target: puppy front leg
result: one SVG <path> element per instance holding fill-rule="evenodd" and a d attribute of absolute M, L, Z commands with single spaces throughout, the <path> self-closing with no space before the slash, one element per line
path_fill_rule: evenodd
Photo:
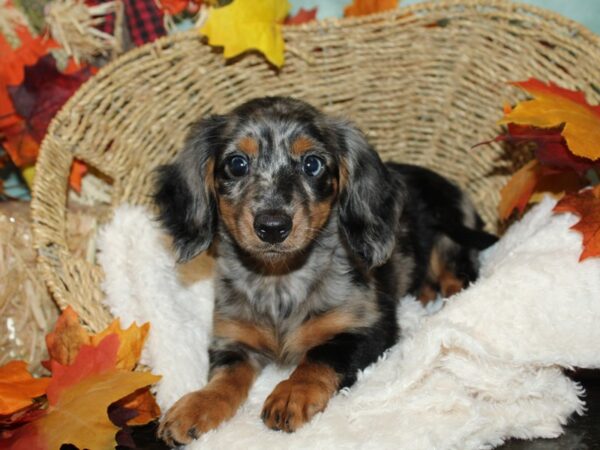
<path fill-rule="evenodd" d="M 212 368 L 210 381 L 203 389 L 187 394 L 177 401 L 167 412 L 161 421 L 158 432 L 159 437 L 171 446 L 186 444 L 197 438 L 202 434 L 215 428 L 225 421 L 231 418 L 246 399 L 249 391 L 257 374 L 257 369 L 251 364 L 249 360 L 241 355 L 232 355 L 230 351 L 222 351 L 225 355 L 216 357 L 228 363 Z"/>
<path fill-rule="evenodd" d="M 329 400 L 338 389 L 339 377 L 333 369 L 326 364 L 305 359 L 301 362 L 288 379 L 278 384 L 265 402 L 263 407 L 262 418 L 265 424 L 272 429 L 292 432 L 307 422 L 318 412 L 324 410 Z"/>
<path fill-rule="evenodd" d="M 272 429 L 293 432 L 311 419 L 315 414 L 324 410 L 329 400 L 339 389 L 350 386 L 356 381 L 357 371 L 364 368 L 373 362 L 390 346 L 395 342 L 395 333 L 378 332 L 369 329 L 366 333 L 340 333 L 328 341 L 309 350 L 304 358 L 288 379 L 278 384 L 266 400 L 263 407 L 262 418 L 265 424 Z"/>

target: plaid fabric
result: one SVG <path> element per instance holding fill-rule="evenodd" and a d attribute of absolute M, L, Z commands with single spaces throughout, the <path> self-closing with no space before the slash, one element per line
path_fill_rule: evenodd
<path fill-rule="evenodd" d="M 115 26 L 115 14 L 111 13 L 105 17 L 105 21 L 101 24 L 95 27 L 101 31 L 114 36 Z M 109 0 L 85 0 L 85 4 L 89 6 L 94 6 L 105 2 Z"/>
<path fill-rule="evenodd" d="M 124 7 L 125 17 L 132 42 L 137 46 L 150 42 L 166 34 L 163 21 L 164 13 L 157 6 L 155 0 L 124 0 Z"/>
<path fill-rule="evenodd" d="M 162 10 L 157 7 L 155 0 L 123 0 L 125 19 L 131 40 L 136 47 L 148 42 L 151 42 L 160 37 L 166 35 L 166 32 L 163 21 L 164 14 Z M 114 35 L 115 27 L 115 15 L 114 13 L 107 16 L 105 22 L 97 27 L 98 29 L 109 34 Z M 91 5 L 96 5 L 108 0 L 86 0 L 86 4 Z"/>

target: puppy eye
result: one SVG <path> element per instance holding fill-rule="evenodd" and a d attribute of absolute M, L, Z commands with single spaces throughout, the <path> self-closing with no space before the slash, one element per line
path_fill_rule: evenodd
<path fill-rule="evenodd" d="M 249 165 L 248 161 L 245 157 L 238 155 L 231 157 L 228 161 L 228 166 L 230 174 L 235 177 L 241 177 L 247 174 L 249 169 Z"/>
<path fill-rule="evenodd" d="M 310 155 L 305 157 L 303 161 L 303 170 L 308 176 L 315 177 L 321 175 L 325 167 L 324 161 L 320 158 L 314 155 Z"/>

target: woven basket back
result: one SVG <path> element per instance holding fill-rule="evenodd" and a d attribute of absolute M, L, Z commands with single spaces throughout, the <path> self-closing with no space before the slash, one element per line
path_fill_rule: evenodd
<path fill-rule="evenodd" d="M 366 132 L 383 159 L 418 164 L 433 168 L 466 188 L 490 230 L 496 229 L 499 191 L 514 168 L 512 162 L 505 160 L 499 144 L 471 149 L 473 145 L 498 135 L 503 103 L 523 98 L 523 94 L 506 82 L 534 77 L 585 92 L 589 101 L 598 101 L 597 79 L 600 72 L 599 40 L 595 35 L 571 21 L 539 9 L 502 1 L 444 1 L 419 5 L 358 19 L 332 20 L 284 28 L 287 60 L 280 72 L 268 66 L 260 55 L 249 54 L 232 63 L 225 63 L 221 54 L 204 44 L 196 32 L 177 34 L 129 52 L 102 70 L 71 99 L 54 120 L 43 143 L 38 165 L 32 205 L 36 246 L 41 272 L 60 308 L 71 304 L 91 329 L 101 329 L 111 317 L 101 304 L 103 272 L 94 261 L 77 258 L 69 251 L 69 235 L 66 228 L 68 175 L 74 158 L 87 162 L 94 170 L 104 187 L 82 192 L 94 204 L 113 207 L 124 202 L 149 205 L 153 185 L 152 168 L 171 160 L 181 147 L 188 125 L 206 114 L 224 112 L 253 97 L 267 95 L 293 96 L 306 100 L 329 113 L 350 118 Z"/>

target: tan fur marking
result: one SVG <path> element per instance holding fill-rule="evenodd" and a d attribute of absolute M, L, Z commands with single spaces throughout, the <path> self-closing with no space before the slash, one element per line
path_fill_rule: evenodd
<path fill-rule="evenodd" d="M 464 282 L 460 279 L 451 271 L 447 268 L 439 249 L 434 249 L 431 254 L 428 275 L 431 280 L 439 285 L 442 296 L 447 297 L 451 296 L 462 290 L 464 286 Z M 425 300 L 430 300 L 431 292 L 427 292 L 427 286 L 423 286 L 420 293 L 419 298 L 422 302 Z M 430 286 L 429 290 L 433 291 Z"/>
<path fill-rule="evenodd" d="M 339 385 L 339 377 L 333 369 L 325 364 L 311 362 L 304 360 L 295 370 L 288 379 L 278 384 L 265 402 L 263 408 L 263 420 L 267 426 L 273 429 L 289 432 L 295 431 L 307 422 L 317 413 L 324 410 L 329 400 L 337 390 Z"/>
<path fill-rule="evenodd" d="M 330 214 L 331 210 L 331 201 L 324 201 L 322 202 L 314 203 L 311 209 L 309 219 L 309 225 L 312 230 L 316 230 L 320 229 L 324 225 L 328 218 Z"/>
<path fill-rule="evenodd" d="M 223 422 L 231 418 L 245 400 L 256 375 L 255 369 L 248 362 L 242 362 L 232 366 L 218 370 L 206 386 L 201 390 L 187 394 L 177 401 L 165 415 L 159 427 L 158 435 L 170 445 L 174 446 L 176 442 L 186 444 L 218 426 Z"/>
<path fill-rule="evenodd" d="M 340 164 L 339 171 L 339 179 L 340 189 L 344 189 L 346 186 L 348 182 L 349 178 L 349 171 L 347 166 L 344 160 L 342 160 Z"/>
<path fill-rule="evenodd" d="M 227 319 L 217 318 L 214 321 L 213 335 L 217 337 L 226 338 L 236 341 L 255 349 L 259 351 L 267 351 L 273 354 L 277 354 L 277 340 L 272 331 L 249 322 Z"/>
<path fill-rule="evenodd" d="M 430 278 L 434 280 L 437 280 L 444 269 L 444 264 L 442 259 L 439 253 L 438 249 L 434 248 L 431 253 L 429 267 L 428 269 Z"/>
<path fill-rule="evenodd" d="M 346 311 L 336 310 L 313 318 L 306 321 L 286 338 L 281 351 L 282 359 L 293 359 L 299 355 L 303 355 L 308 350 L 327 341 L 336 335 L 354 328 L 368 325 L 351 313 Z"/>
<path fill-rule="evenodd" d="M 215 192 L 214 166 L 214 159 L 210 158 L 207 163 L 206 170 L 205 181 L 205 185 L 206 187 L 209 191 L 210 192 L 214 194 Z"/>
<path fill-rule="evenodd" d="M 426 283 L 424 283 L 419 292 L 418 298 L 420 302 L 424 305 L 433 300 L 437 297 L 437 293 L 433 287 L 430 284 Z"/>
<path fill-rule="evenodd" d="M 248 137 L 243 137 L 238 143 L 239 148 L 244 152 L 249 155 L 253 156 L 257 156 L 259 151 L 259 147 L 258 143 L 254 138 Z"/>
<path fill-rule="evenodd" d="M 463 281 L 458 278 L 455 274 L 449 271 L 444 270 L 439 279 L 440 289 L 443 297 L 449 297 L 459 292 L 463 289 L 464 285 Z"/>
<path fill-rule="evenodd" d="M 239 231 L 236 218 L 237 214 L 234 205 L 227 200 L 219 196 L 218 203 L 220 216 L 223 221 L 229 230 L 234 236 L 237 239 L 239 235 Z"/>
<path fill-rule="evenodd" d="M 313 141 L 309 138 L 305 136 L 301 136 L 294 141 L 291 146 L 291 153 L 296 156 L 301 156 L 314 147 Z"/>

